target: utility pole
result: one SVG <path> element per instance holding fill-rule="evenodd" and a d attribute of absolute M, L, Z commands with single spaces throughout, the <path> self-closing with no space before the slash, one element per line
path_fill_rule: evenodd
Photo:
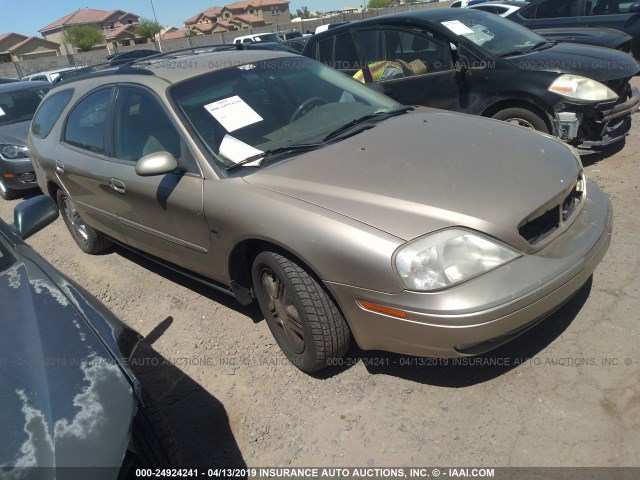
<path fill-rule="evenodd" d="M 149 0 L 151 5 L 152 10 L 155 22 L 159 25 L 156 15 L 155 10 L 153 3 L 153 0 Z M 160 31 L 158 34 L 158 46 L 161 53 L 162 53 L 161 38 L 162 35 Z"/>

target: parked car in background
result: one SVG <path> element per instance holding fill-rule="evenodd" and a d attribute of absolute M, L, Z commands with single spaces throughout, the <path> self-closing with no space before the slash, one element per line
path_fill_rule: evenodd
<path fill-rule="evenodd" d="M 53 89 L 35 115 L 29 142 L 41 189 L 57 201 L 71 235 L 83 252 L 97 254 L 114 241 L 248 304 L 256 299 L 277 342 L 294 365 L 307 373 L 335 363 L 347 351 L 352 334 L 361 348 L 428 356 L 467 356 L 488 351 L 525 331 L 569 299 L 586 282 L 609 246 L 612 214 L 609 198 L 593 183 L 586 181 L 577 151 L 552 137 L 493 120 L 437 110 L 408 108 L 311 59 L 287 53 L 259 50 L 224 51 L 179 56 L 181 69 L 172 62 L 155 62 L 82 77 Z"/>
<path fill-rule="evenodd" d="M 159 52 L 155 50 L 145 49 L 139 49 L 141 50 L 136 50 L 112 54 L 106 57 L 108 62 L 111 66 L 116 66 L 150 56 L 159 54 Z"/>
<path fill-rule="evenodd" d="M 301 53 L 308 42 L 308 41 L 311 36 L 303 36 L 301 37 L 285 41 L 282 43 L 292 49 L 298 53 Z"/>
<path fill-rule="evenodd" d="M 15 222 L 11 227 L 0 219 L 0 301 L 2 305 L 0 347 L 3 358 L 0 398 L 0 422 L 3 426 L 3 440 L 0 446 L 0 462 L 4 478 L 67 478 L 69 473 L 58 474 L 50 467 L 93 467 L 91 478 L 109 479 L 124 478 L 136 468 L 170 468 L 179 466 L 179 454 L 168 427 L 160 421 L 162 417 L 129 367 L 129 361 L 140 339 L 139 335 L 118 319 L 92 295 L 52 266 L 23 241 L 58 218 L 57 204 L 47 197 L 39 195 L 15 206 Z M 50 470 L 45 476 L 43 466 Z"/>
<path fill-rule="evenodd" d="M 586 153 L 623 139 L 631 128 L 631 114 L 636 113 L 640 102 L 640 92 L 628 83 L 640 70 L 638 63 L 628 54 L 610 49 L 549 41 L 533 32 L 499 16 L 471 9 L 430 9 L 362 20 L 312 37 L 303 51 L 304 55 L 339 69 L 376 88 L 405 105 L 421 105 L 490 117 L 555 135 Z"/>
<path fill-rule="evenodd" d="M 314 34 L 322 33 L 323 32 L 333 29 L 346 24 L 350 22 L 335 22 L 337 23 L 324 24 L 317 27 L 316 28 Z"/>
<path fill-rule="evenodd" d="M 622 31 L 633 37 L 632 50 L 634 56 L 640 59 L 640 3 L 631 1 L 613 0 L 534 0 L 527 6 L 511 14 L 506 18 L 532 29 L 567 27 L 579 28 L 588 27 L 604 27 Z"/>
<path fill-rule="evenodd" d="M 233 41 L 234 44 L 240 43 L 263 42 L 280 42 L 280 38 L 276 34 L 272 33 L 262 33 L 260 34 L 254 34 L 237 37 Z"/>
<path fill-rule="evenodd" d="M 303 37 L 303 34 L 295 30 L 289 30 L 285 31 L 281 31 L 275 33 L 279 38 L 281 41 L 285 41 Z"/>
<path fill-rule="evenodd" d="M 465 8 L 469 6 L 486 2 L 487 0 L 456 0 L 450 4 L 448 8 Z"/>
<path fill-rule="evenodd" d="M 85 68 L 81 66 L 74 66 L 72 67 L 64 67 L 60 68 L 36 73 L 26 76 L 21 79 L 23 81 L 45 81 L 51 83 L 55 81 L 58 76 L 65 72 L 67 72 L 76 69 Z"/>
<path fill-rule="evenodd" d="M 26 191 L 37 188 L 37 183 L 34 171 L 29 156 L 27 145 L 27 137 L 31 120 L 41 101 L 49 90 L 51 85 L 47 82 L 32 81 L 34 82 L 15 82 L 0 85 L 0 196 L 5 199 L 11 199 Z"/>
<path fill-rule="evenodd" d="M 0 77 L 0 84 L 15 82 L 20 81 L 20 79 L 8 77 Z"/>
<path fill-rule="evenodd" d="M 487 1 L 467 6 L 467 8 L 471 8 L 505 17 L 528 4 L 524 1 L 515 0 L 513 1 Z"/>
<path fill-rule="evenodd" d="M 532 30 L 551 41 L 561 42 L 578 43 L 611 48 L 630 53 L 633 38 L 629 35 L 621 31 L 608 28 L 578 27 L 558 27 L 556 28 L 532 28 Z M 470 6 L 468 8 L 474 9 L 496 14 L 503 17 L 507 17 L 514 12 L 529 4 L 524 1 L 515 0 L 513 1 L 491 1 Z"/>

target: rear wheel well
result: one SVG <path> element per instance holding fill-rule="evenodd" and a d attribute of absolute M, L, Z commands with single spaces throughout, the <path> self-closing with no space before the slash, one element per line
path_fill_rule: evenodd
<path fill-rule="evenodd" d="M 482 116 L 490 118 L 500 111 L 510 108 L 521 108 L 529 110 L 540 116 L 545 122 L 550 133 L 554 131 L 549 114 L 535 104 L 524 100 L 512 99 L 500 101 L 488 107 L 482 114 Z"/>

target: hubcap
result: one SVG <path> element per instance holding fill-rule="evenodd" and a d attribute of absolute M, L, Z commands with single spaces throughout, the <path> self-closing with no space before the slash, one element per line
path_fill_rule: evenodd
<path fill-rule="evenodd" d="M 297 354 L 304 352 L 304 333 L 302 323 L 298 312 L 292 301 L 291 296 L 285 287 L 281 279 L 275 275 L 272 271 L 265 269 L 262 273 L 261 279 L 262 285 L 268 304 L 268 308 L 274 321 L 282 330 L 285 338 L 290 348 Z"/>
<path fill-rule="evenodd" d="M 519 118 L 510 118 L 505 120 L 505 122 L 523 127 L 529 128 L 531 129 L 535 129 L 533 125 L 529 122 L 526 120 Z"/>
<path fill-rule="evenodd" d="M 75 236 L 81 241 L 85 243 L 88 241 L 88 237 L 87 228 L 72 202 L 66 197 L 63 200 L 63 204 L 64 212 L 65 216 L 71 225 L 73 229 Z"/>

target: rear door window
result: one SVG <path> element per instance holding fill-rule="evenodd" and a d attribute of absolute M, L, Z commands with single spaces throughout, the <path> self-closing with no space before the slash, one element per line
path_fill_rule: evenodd
<path fill-rule="evenodd" d="M 105 124 L 107 111 L 112 95 L 112 88 L 103 88 L 88 95 L 76 105 L 72 111 L 68 116 L 63 138 L 65 142 L 71 145 L 96 153 L 105 154 Z"/>
<path fill-rule="evenodd" d="M 44 138 L 48 135 L 71 98 L 73 94 L 73 90 L 66 90 L 55 94 L 45 100 L 38 109 L 31 125 L 31 132 L 37 137 Z"/>

